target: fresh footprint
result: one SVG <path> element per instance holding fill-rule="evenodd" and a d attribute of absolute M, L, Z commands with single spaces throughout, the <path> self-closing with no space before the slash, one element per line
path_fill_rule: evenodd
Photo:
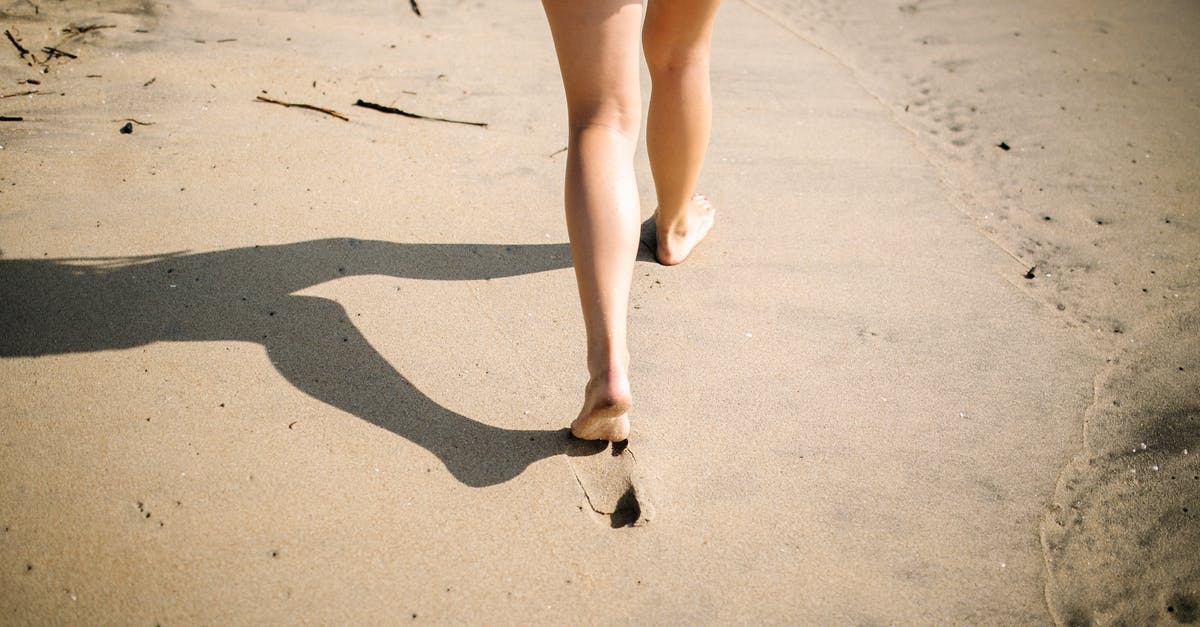
<path fill-rule="evenodd" d="M 587 505 L 613 528 L 643 526 L 651 520 L 653 514 L 645 495 L 645 480 L 639 470 L 636 458 L 625 442 L 614 443 L 611 447 L 605 441 L 591 441 L 573 440 L 568 446 L 567 453 L 569 462 L 583 492 Z"/>

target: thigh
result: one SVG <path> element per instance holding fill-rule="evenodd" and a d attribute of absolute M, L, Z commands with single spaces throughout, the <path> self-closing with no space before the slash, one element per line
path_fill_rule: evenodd
<path fill-rule="evenodd" d="M 614 115 L 624 118 L 632 116 L 635 131 L 640 115 L 639 70 L 642 9 L 640 0 L 542 0 L 552 32 L 567 100 L 569 118 L 573 125 L 603 123 L 623 128 L 629 119 L 605 119 Z"/>
<path fill-rule="evenodd" d="M 706 54 L 720 0 L 648 0 L 643 35 L 647 56 L 676 57 L 700 51 Z"/>

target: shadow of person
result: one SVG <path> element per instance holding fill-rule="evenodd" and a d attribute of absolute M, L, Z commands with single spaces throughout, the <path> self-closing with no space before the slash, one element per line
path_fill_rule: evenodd
<path fill-rule="evenodd" d="M 370 346 L 338 303 L 324 298 L 294 295 L 297 291 L 338 278 L 357 275 L 378 275 L 431 280 L 474 280 L 521 275 L 571 267 L 568 245 L 405 244 L 355 239 L 324 239 L 274 246 L 258 246 L 192 254 L 174 253 L 148 257 L 93 259 L 0 259 L 0 357 L 25 357 L 129 348 L 159 341 L 243 341 L 263 344 L 273 365 L 292 385 L 317 399 L 395 433 L 435 454 L 458 481 L 474 488 L 498 484 L 517 476 L 532 462 L 566 451 L 568 430 L 531 431 L 503 429 L 483 424 L 444 408 L 417 389 Z"/>

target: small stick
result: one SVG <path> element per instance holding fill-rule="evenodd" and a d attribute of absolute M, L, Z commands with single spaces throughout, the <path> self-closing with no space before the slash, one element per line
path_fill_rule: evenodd
<path fill-rule="evenodd" d="M 410 6 L 412 10 L 418 17 L 422 16 L 420 9 L 418 5 L 417 0 L 410 0 Z"/>
<path fill-rule="evenodd" d="M 335 111 L 328 109 L 301 103 L 289 103 L 271 99 L 261 96 L 257 96 L 256 100 L 262 102 L 270 103 L 288 107 L 302 108 L 326 114 L 344 121 L 349 121 L 349 118 Z"/>
<path fill-rule="evenodd" d="M 38 90 L 30 90 L 26 91 L 0 95 L 0 99 L 14 97 L 24 96 L 31 95 L 39 93 Z"/>
<path fill-rule="evenodd" d="M 147 81 L 143 83 L 142 87 L 147 87 L 154 83 L 156 81 L 156 77 L 153 77 Z"/>
<path fill-rule="evenodd" d="M 23 117 L 0 116 L 0 122 L 16 122 L 23 121 Z"/>
<path fill-rule="evenodd" d="M 15 46 L 19 53 L 21 58 L 23 58 L 31 53 L 29 51 L 21 45 L 8 30 L 5 30 L 4 34 L 13 45 Z"/>
<path fill-rule="evenodd" d="M 77 34 L 83 34 L 95 30 L 101 29 L 116 28 L 116 25 L 104 24 L 92 24 L 83 26 L 71 25 L 62 29 L 62 33 Z"/>
<path fill-rule="evenodd" d="M 61 56 L 67 57 L 71 59 L 77 59 L 78 57 L 71 53 L 60 50 L 56 48 L 47 46 L 42 48 L 42 51 L 48 54 L 50 56 L 47 58 L 53 58 Z"/>
<path fill-rule="evenodd" d="M 567 146 L 562 148 L 548 155 L 548 158 L 552 158 L 559 154 L 560 154 L 567 151 L 568 150 Z"/>
<path fill-rule="evenodd" d="M 130 118 L 126 118 L 120 119 L 111 120 L 111 122 L 129 122 L 140 125 L 145 126 L 154 125 L 154 122 L 143 122 L 136 119 Z"/>
<path fill-rule="evenodd" d="M 476 126 L 486 128 L 489 124 L 482 122 L 474 122 L 457 120 L 421 115 L 408 112 L 395 108 L 364 101 L 360 99 L 355 102 L 355 106 L 371 109 L 385 113 L 395 114 L 415 119 L 420 119 Z"/>

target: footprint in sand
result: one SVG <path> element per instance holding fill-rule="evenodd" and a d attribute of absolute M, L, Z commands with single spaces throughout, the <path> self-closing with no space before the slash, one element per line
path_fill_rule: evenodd
<path fill-rule="evenodd" d="M 614 528 L 643 526 L 651 520 L 653 513 L 644 493 L 646 482 L 639 470 L 636 458 L 626 441 L 616 443 L 610 448 L 605 441 L 587 441 L 572 439 L 567 449 L 568 460 L 575 476 L 584 494 L 587 505 Z"/>

